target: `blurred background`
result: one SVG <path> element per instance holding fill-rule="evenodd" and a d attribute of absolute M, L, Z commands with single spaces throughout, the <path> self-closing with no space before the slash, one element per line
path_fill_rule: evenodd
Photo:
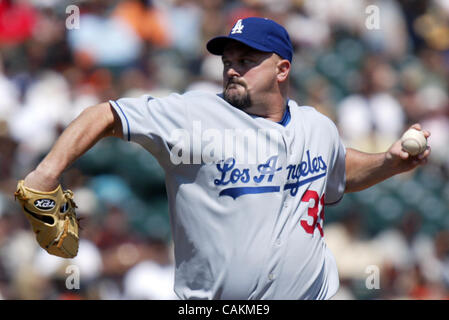
<path fill-rule="evenodd" d="M 244 0 L 240 1 L 208 0 L 128 1 L 0 0 L 0 299 L 176 299 L 173 290 L 173 255 L 163 172 L 154 158 L 139 146 L 110 138 L 100 142 L 67 170 L 62 179 L 63 186 L 75 192 L 82 229 L 79 255 L 73 261 L 52 257 L 38 247 L 26 219 L 13 199 L 16 183 L 38 164 L 62 131 L 84 108 L 110 99 L 139 96 L 144 93 L 159 96 L 196 89 L 221 92 L 221 58 L 206 53 L 205 44 L 211 37 L 227 33 L 238 18 L 260 16 L 272 18 L 287 27 L 295 47 L 291 95 L 301 105 L 311 105 L 335 121 L 346 146 L 369 152 L 384 152 L 412 123 L 419 122 L 431 133 L 432 154 L 428 166 L 391 179 L 362 192 L 346 195 L 337 206 L 325 208 L 325 239 L 337 259 L 341 283 L 336 299 L 449 299 L 449 97 L 449 2 L 445 0 Z M 377 267 L 379 271 L 378 289 L 367 286 Z M 69 280 L 78 275 L 79 283 Z"/>

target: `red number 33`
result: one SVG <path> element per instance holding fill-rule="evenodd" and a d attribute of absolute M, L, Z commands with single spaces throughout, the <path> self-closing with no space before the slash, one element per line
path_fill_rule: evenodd
<path fill-rule="evenodd" d="M 323 235 L 323 230 L 322 226 L 318 220 L 319 206 L 321 204 L 321 212 L 319 215 L 319 219 L 324 222 L 324 193 L 320 199 L 317 191 L 307 190 L 300 201 L 308 203 L 313 199 L 314 203 L 313 207 L 308 207 L 308 215 L 314 219 L 311 224 L 305 219 L 301 220 L 301 225 L 308 234 L 313 234 L 317 227 L 322 237 Z"/>

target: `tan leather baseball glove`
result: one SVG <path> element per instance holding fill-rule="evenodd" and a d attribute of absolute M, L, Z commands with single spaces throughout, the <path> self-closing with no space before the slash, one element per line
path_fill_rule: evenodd
<path fill-rule="evenodd" d="M 78 222 L 75 211 L 76 205 L 73 199 L 73 192 L 69 190 L 63 191 L 60 184 L 54 191 L 48 192 L 43 192 L 29 188 L 24 186 L 24 180 L 20 180 L 17 186 L 17 190 L 14 195 L 18 199 L 25 214 L 28 219 L 35 234 L 37 243 L 49 253 L 53 255 L 65 258 L 72 258 L 77 255 L 79 243 L 79 229 Z"/>

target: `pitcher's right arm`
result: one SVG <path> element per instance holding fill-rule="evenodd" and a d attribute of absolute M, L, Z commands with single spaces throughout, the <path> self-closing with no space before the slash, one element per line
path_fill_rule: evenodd
<path fill-rule="evenodd" d="M 123 137 L 121 120 L 108 102 L 104 102 L 97 105 L 86 108 L 76 119 L 72 121 L 55 142 L 50 151 L 34 170 L 25 177 L 24 185 L 30 188 L 43 191 L 50 191 L 55 189 L 59 184 L 59 179 L 64 170 L 80 157 L 100 140 L 105 137 L 114 136 L 119 138 Z"/>

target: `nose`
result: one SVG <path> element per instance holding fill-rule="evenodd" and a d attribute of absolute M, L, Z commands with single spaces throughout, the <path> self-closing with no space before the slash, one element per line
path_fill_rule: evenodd
<path fill-rule="evenodd" d="M 240 77 L 240 73 L 233 67 L 230 67 L 226 68 L 225 72 L 227 77 L 229 78 Z"/>

